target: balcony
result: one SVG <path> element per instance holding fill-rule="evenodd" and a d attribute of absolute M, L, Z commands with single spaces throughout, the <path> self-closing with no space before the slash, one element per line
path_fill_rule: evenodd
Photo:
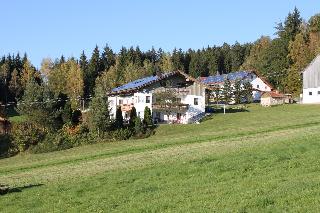
<path fill-rule="evenodd" d="M 158 111 L 171 111 L 184 112 L 188 110 L 189 106 L 189 104 L 175 103 L 171 103 L 173 104 L 167 103 L 169 104 L 154 104 L 152 105 L 152 109 Z"/>
<path fill-rule="evenodd" d="M 134 106 L 133 103 L 131 104 L 122 104 L 120 105 L 121 109 L 121 111 L 126 112 L 127 112 L 131 111 L 133 106 Z"/>

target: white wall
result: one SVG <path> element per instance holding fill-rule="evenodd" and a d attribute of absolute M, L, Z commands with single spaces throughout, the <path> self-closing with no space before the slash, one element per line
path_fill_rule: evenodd
<path fill-rule="evenodd" d="M 186 113 L 186 115 L 187 123 L 192 121 L 189 119 L 191 119 L 201 113 L 205 112 L 205 96 L 187 95 L 184 100 L 183 103 L 189 104 L 189 107 Z M 194 105 L 194 99 L 197 98 L 198 98 L 198 105 Z"/>
<path fill-rule="evenodd" d="M 151 110 L 151 114 L 152 112 L 152 93 L 144 93 L 140 92 L 142 93 L 134 93 L 134 107 L 136 108 L 137 114 L 142 120 L 144 117 L 144 110 L 147 105 Z M 150 103 L 146 103 L 146 96 L 150 96 Z"/>
<path fill-rule="evenodd" d="M 303 98 L 302 102 L 305 104 L 318 103 L 320 103 L 320 94 L 317 93 L 320 92 L 320 87 L 317 88 L 311 88 L 303 89 Z M 309 95 L 309 92 L 312 92 L 312 95 Z"/>
<path fill-rule="evenodd" d="M 108 98 L 109 102 L 109 107 L 112 117 L 115 118 L 116 111 L 117 107 L 117 106 L 121 105 L 119 103 L 120 99 L 122 102 L 122 104 L 127 104 L 129 105 L 133 103 L 135 108 L 136 108 L 137 114 L 138 115 L 140 115 L 140 118 L 143 119 L 144 115 L 144 110 L 147 105 L 151 110 L 152 113 L 152 94 L 150 93 L 146 93 L 140 92 L 142 93 L 134 93 L 134 95 L 122 97 L 120 96 L 116 96 L 110 97 Z M 150 96 L 150 103 L 146 103 L 146 96 Z M 125 119 L 125 112 L 122 113 L 122 114 Z"/>
<path fill-rule="evenodd" d="M 262 91 L 271 91 L 271 88 L 266 84 L 258 77 L 255 78 L 255 79 L 251 81 L 252 87 L 254 89 L 256 89 Z"/>

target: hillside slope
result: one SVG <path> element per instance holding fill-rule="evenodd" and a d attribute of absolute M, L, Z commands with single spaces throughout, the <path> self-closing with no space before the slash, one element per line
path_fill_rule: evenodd
<path fill-rule="evenodd" d="M 57 152 L 34 155 L 26 154 L 7 159 L 0 160 L 0 183 L 6 183 L 14 188 L 11 193 L 0 197 L 0 212 L 35 211 L 105 211 L 132 212 L 151 211 L 206 212 L 219 211 L 259 211 L 263 210 L 278 211 L 319 211 L 320 197 L 320 166 L 319 161 L 320 141 L 320 106 L 312 105 L 308 106 L 296 105 L 263 108 L 252 104 L 247 112 L 214 115 L 213 119 L 197 125 L 165 125 L 158 128 L 156 134 L 148 139 L 96 144 Z"/>

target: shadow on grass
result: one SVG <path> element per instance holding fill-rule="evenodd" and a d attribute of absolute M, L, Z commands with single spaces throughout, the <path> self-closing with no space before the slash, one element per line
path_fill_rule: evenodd
<path fill-rule="evenodd" d="M 24 190 L 32 188 L 37 187 L 43 186 L 45 184 L 30 184 L 28 185 L 27 185 L 19 187 L 11 188 L 7 186 L 1 186 L 0 189 L 0 195 L 3 195 L 13 193 L 19 193 L 23 191 Z"/>
<path fill-rule="evenodd" d="M 225 113 L 234 113 L 245 112 L 249 112 L 249 110 L 247 109 L 236 109 L 230 108 L 228 109 L 227 110 L 226 108 Z M 215 109 L 214 112 L 215 113 L 217 114 L 222 113 L 223 115 L 224 111 L 223 109 Z"/>

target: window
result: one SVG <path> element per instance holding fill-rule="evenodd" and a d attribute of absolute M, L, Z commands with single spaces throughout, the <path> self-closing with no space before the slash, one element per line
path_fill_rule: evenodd
<path fill-rule="evenodd" d="M 138 96 L 137 103 L 143 103 L 143 100 L 141 96 Z"/>
<path fill-rule="evenodd" d="M 318 95 L 320 95 L 320 91 L 318 91 Z"/>
<path fill-rule="evenodd" d="M 257 85 L 257 88 L 259 88 L 259 85 Z"/>
<path fill-rule="evenodd" d="M 120 99 L 119 101 L 119 105 L 122 105 L 123 104 L 123 100 Z"/>
<path fill-rule="evenodd" d="M 194 105 L 198 105 L 198 98 L 194 98 Z"/>
<path fill-rule="evenodd" d="M 150 103 L 150 96 L 146 96 L 146 103 Z"/>
<path fill-rule="evenodd" d="M 312 96 L 312 92 L 309 92 L 309 95 Z"/>

